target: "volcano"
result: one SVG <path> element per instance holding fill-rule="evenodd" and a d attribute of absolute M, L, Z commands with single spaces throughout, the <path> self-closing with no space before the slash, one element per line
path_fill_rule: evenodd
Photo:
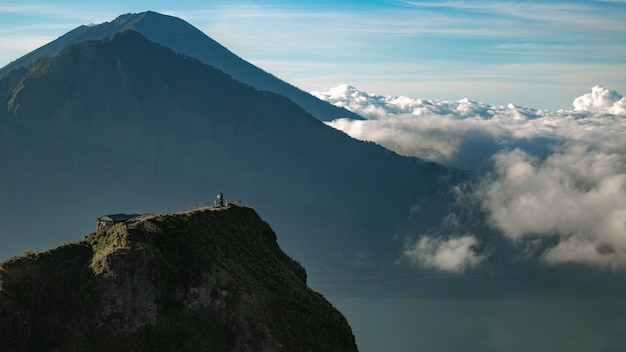
<path fill-rule="evenodd" d="M 111 37 L 116 34 L 128 30 L 137 31 L 151 41 L 171 49 L 187 56 L 196 58 L 229 74 L 235 79 L 247 84 L 259 90 L 270 91 L 284 96 L 295 102 L 320 120 L 328 121 L 341 117 L 347 117 L 355 119 L 361 119 L 361 117 L 343 108 L 337 107 L 324 101 L 320 100 L 244 60 L 193 26 L 182 19 L 149 11 L 137 14 L 128 14 L 120 16 L 112 21 L 96 25 L 83 25 L 0 69 L 0 77 L 12 69 L 28 66 L 41 57 L 53 57 L 68 46 L 89 40 L 98 40 Z"/>

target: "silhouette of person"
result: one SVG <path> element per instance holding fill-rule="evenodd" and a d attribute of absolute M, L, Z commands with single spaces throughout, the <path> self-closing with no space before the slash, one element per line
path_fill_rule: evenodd
<path fill-rule="evenodd" d="M 220 191 L 217 197 L 219 201 L 219 205 L 220 207 L 224 206 L 224 200 L 223 193 Z"/>

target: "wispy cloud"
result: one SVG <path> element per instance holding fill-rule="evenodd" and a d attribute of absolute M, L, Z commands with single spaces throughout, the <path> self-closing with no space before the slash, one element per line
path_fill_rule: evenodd
<path fill-rule="evenodd" d="M 498 40 L 502 43 L 520 41 L 537 45 L 547 45 L 546 49 L 553 45 L 566 46 L 575 49 L 584 43 L 585 49 L 617 40 L 623 41 L 626 29 L 623 25 L 623 17 L 626 13 L 626 8 L 619 6 L 604 7 L 597 4 L 566 1 L 548 2 L 520 1 L 459 1 L 423 2 L 413 1 L 407 3 L 417 10 L 425 11 L 439 18 L 433 28 L 446 28 L 450 30 L 456 30 L 459 37 L 474 38 L 478 35 Z M 534 52 L 532 45 L 525 48 Z M 616 53 L 616 57 L 623 57 Z"/>
<path fill-rule="evenodd" d="M 8 23 L 18 24 L 22 21 L 32 23 L 28 18 L 34 18 L 38 19 L 40 23 L 48 24 L 56 26 L 81 24 L 87 21 L 96 23 L 110 20 L 110 13 L 116 10 L 108 6 L 109 10 L 104 6 L 95 6 L 92 4 L 77 2 L 72 4 L 71 10 L 66 6 L 55 3 L 38 2 L 40 3 L 21 4 L 9 3 L 0 5 L 0 14 Z"/>
<path fill-rule="evenodd" d="M 81 25 L 91 23 L 99 23 L 111 20 L 119 15 L 112 7 L 105 8 L 91 4 L 81 3 L 73 4 L 71 8 L 54 3 L 9 3 L 0 4 L 0 61 L 0 66 L 12 61 L 33 50 L 54 40 L 60 36 Z"/>
<path fill-rule="evenodd" d="M 599 23 L 602 21 L 597 21 L 598 17 L 606 18 L 602 12 L 606 9 L 595 6 L 591 3 L 566 1 L 551 1 L 551 2 L 527 0 L 523 1 L 488 1 L 481 0 L 477 1 L 405 1 L 404 3 L 415 8 L 423 8 L 438 9 L 438 11 L 444 11 L 451 16 L 464 15 L 469 11 L 488 15 L 494 18 L 517 18 L 527 20 L 536 20 L 564 22 L 573 22 L 583 18 L 588 19 L 583 23 Z M 620 17 L 614 14 L 611 18 L 616 20 Z"/>
<path fill-rule="evenodd" d="M 424 269 L 429 269 L 458 274 L 477 267 L 485 260 L 486 256 L 477 254 L 474 248 L 478 243 L 477 237 L 471 236 L 455 237 L 447 239 L 430 237 L 425 236 L 416 241 L 413 245 L 404 252 L 404 255 L 414 264 Z"/>

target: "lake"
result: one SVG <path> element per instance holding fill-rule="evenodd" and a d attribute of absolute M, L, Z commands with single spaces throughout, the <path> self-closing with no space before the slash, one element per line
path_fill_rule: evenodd
<path fill-rule="evenodd" d="M 554 297 L 469 299 L 449 298 L 354 297 L 342 295 L 334 297 L 327 296 L 330 302 L 346 316 L 352 328 L 361 352 L 377 352 L 386 351 L 403 352 L 426 351 L 505 351 L 510 352 L 525 351 L 626 351 L 626 298 L 615 297 L 599 298 L 590 297 L 576 298 L 562 298 Z"/>

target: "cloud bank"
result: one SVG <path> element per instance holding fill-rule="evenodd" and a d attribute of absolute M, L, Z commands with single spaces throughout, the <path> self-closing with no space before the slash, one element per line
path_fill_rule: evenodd
<path fill-rule="evenodd" d="M 489 224 L 519 248 L 542 248 L 538 255 L 541 261 L 549 264 L 576 263 L 614 270 L 626 270 L 626 97 L 599 85 L 573 101 L 574 109 L 554 111 L 525 108 L 511 104 L 507 106 L 494 106 L 465 99 L 458 101 L 442 101 L 368 94 L 346 84 L 324 93 L 314 92 L 317 97 L 360 114 L 368 120 L 362 121 L 343 119 L 333 121 L 328 124 L 358 139 L 373 141 L 399 153 L 431 160 L 452 166 L 470 169 L 482 177 L 473 195 L 488 214 Z M 407 247 L 404 255 L 420 267 L 458 273 L 479 266 L 485 257 L 475 251 L 477 238 L 472 234 L 442 240 L 434 237 L 422 236 Z"/>

